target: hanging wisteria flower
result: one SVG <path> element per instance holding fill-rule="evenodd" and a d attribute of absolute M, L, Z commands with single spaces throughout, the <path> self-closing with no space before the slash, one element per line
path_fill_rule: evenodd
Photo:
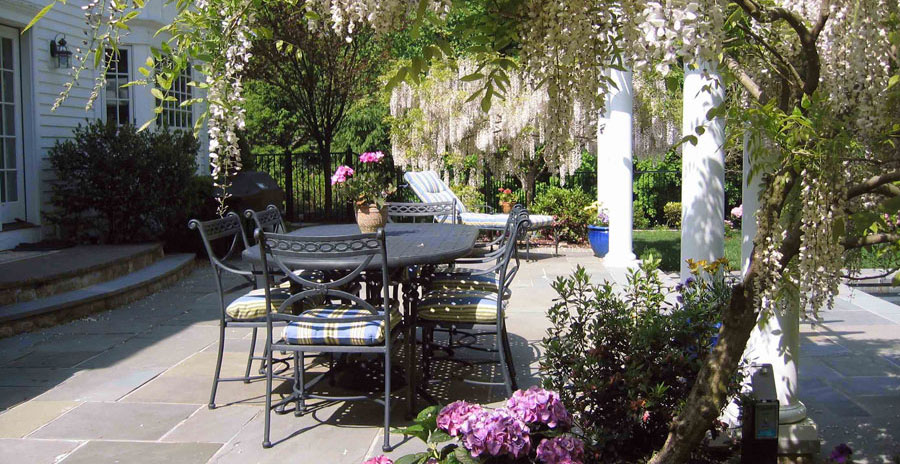
<path fill-rule="evenodd" d="M 342 165 L 337 168 L 335 172 L 331 178 L 331 185 L 333 185 L 346 182 L 349 178 L 353 176 L 354 170 L 348 166 Z"/>
<path fill-rule="evenodd" d="M 367 163 L 376 163 L 381 161 L 384 157 L 383 151 L 376 151 L 374 152 L 366 152 L 360 155 L 359 158 L 360 162 Z"/>
<path fill-rule="evenodd" d="M 553 429 L 558 425 L 567 425 L 571 423 L 571 418 L 561 401 L 558 393 L 533 386 L 527 390 L 518 390 L 507 400 L 507 407 L 512 415 L 526 423 L 537 423 L 544 424 Z"/>
<path fill-rule="evenodd" d="M 483 409 L 480 405 L 468 403 L 464 401 L 456 401 L 443 408 L 438 415 L 437 420 L 437 426 L 452 436 L 457 436 L 460 426 L 474 413 L 480 413 Z"/>
<path fill-rule="evenodd" d="M 470 413 L 468 418 L 458 429 L 464 446 L 474 458 L 486 453 L 493 456 L 501 456 L 508 455 L 514 458 L 519 458 L 527 455 L 531 448 L 529 427 L 505 408 L 491 410 L 486 410 Z"/>
<path fill-rule="evenodd" d="M 383 455 L 373 457 L 363 462 L 362 464 L 394 464 L 394 461 Z"/>
<path fill-rule="evenodd" d="M 546 464 L 580 464 L 584 456 L 584 444 L 580 439 L 569 436 L 561 436 L 550 439 L 543 439 L 538 446 L 536 454 L 539 461 Z"/>

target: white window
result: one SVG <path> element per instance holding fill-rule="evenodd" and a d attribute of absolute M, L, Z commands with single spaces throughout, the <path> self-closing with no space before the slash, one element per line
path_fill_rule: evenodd
<path fill-rule="evenodd" d="M 192 87 L 187 84 L 192 81 L 192 68 L 189 63 L 175 79 L 171 88 L 168 92 L 168 96 L 174 97 L 176 101 L 164 101 L 162 104 L 162 112 L 158 115 L 157 122 L 158 126 L 181 129 L 191 129 L 193 126 L 193 109 L 191 105 L 181 106 L 182 102 L 189 101 L 192 97 Z"/>
<path fill-rule="evenodd" d="M 109 67 L 106 73 L 105 116 L 107 122 L 113 122 L 118 125 L 123 125 L 132 123 L 131 87 L 122 87 L 131 81 L 130 71 L 129 50 L 120 48 L 117 53 L 108 48 L 106 55 L 109 62 Z"/>

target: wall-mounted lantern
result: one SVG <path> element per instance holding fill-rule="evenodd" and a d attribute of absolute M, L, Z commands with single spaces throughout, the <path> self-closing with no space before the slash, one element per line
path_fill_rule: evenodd
<path fill-rule="evenodd" d="M 50 51 L 51 57 L 57 58 L 57 68 L 68 68 L 69 66 L 70 57 L 72 53 L 67 47 L 67 43 L 64 34 L 57 34 L 50 43 Z"/>

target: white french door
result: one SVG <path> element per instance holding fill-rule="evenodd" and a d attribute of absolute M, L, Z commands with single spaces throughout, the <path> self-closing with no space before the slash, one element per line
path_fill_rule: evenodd
<path fill-rule="evenodd" d="M 22 133 L 22 108 L 19 54 L 19 30 L 5 26 L 0 26 L 0 204 L 0 223 L 9 223 L 17 219 L 26 220 L 24 177 L 24 163 Z"/>

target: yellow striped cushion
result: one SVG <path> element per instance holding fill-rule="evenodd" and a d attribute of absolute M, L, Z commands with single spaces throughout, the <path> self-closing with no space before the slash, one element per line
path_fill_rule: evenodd
<path fill-rule="evenodd" d="M 479 291 L 439 291 L 435 290 L 425 294 L 418 306 L 417 317 L 424 320 L 447 322 L 474 323 L 495 323 L 497 319 L 497 298 L 496 293 Z M 505 311 L 505 300 L 503 303 Z"/>
<path fill-rule="evenodd" d="M 479 274 L 475 275 L 464 273 L 434 273 L 431 277 L 427 289 L 432 290 L 457 291 L 471 291 L 497 292 L 499 288 L 499 280 L 493 273 L 489 274 Z"/>
<path fill-rule="evenodd" d="M 377 345 L 383 343 L 385 335 L 383 318 L 371 321 L 341 322 L 341 318 L 372 316 L 370 312 L 364 309 L 347 305 L 329 305 L 324 307 L 307 310 L 302 313 L 303 317 L 321 318 L 322 322 L 292 322 L 283 329 L 283 337 L 288 343 L 303 345 L 352 345 L 356 346 Z M 392 305 L 390 321 L 392 331 L 402 320 L 398 305 Z"/>
<path fill-rule="evenodd" d="M 266 317 L 266 306 L 265 289 L 257 289 L 251 291 L 235 300 L 226 306 L 226 314 L 233 319 L 242 320 L 248 320 Z M 277 311 L 279 305 L 285 301 L 290 295 L 285 288 L 276 287 L 272 290 L 273 310 Z"/>

